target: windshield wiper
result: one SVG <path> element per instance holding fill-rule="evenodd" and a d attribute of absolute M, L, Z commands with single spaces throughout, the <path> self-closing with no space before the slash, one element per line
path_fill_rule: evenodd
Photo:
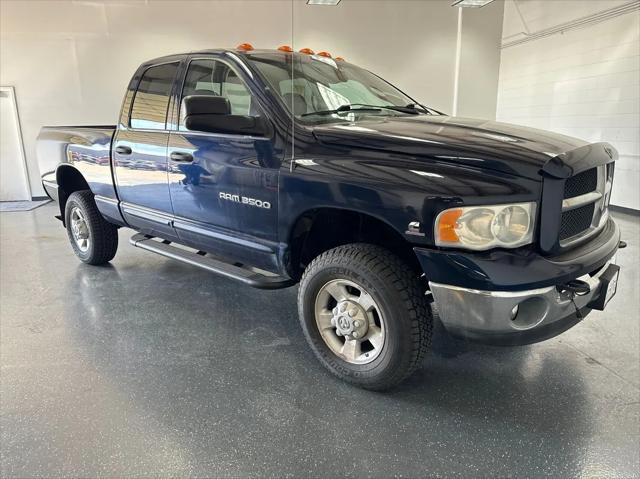
<path fill-rule="evenodd" d="M 325 115 L 345 113 L 354 112 L 375 112 L 380 111 L 380 107 L 375 106 L 363 105 L 363 107 L 357 108 L 352 108 L 353 105 L 345 104 L 335 109 L 314 111 L 315 112 L 310 112 L 299 115 L 302 117 L 313 115 Z"/>
<path fill-rule="evenodd" d="M 433 115 L 434 114 L 440 115 L 444 115 L 444 113 L 417 103 L 411 103 L 407 105 L 403 108 L 410 109 L 416 111 L 421 111 L 427 114 Z"/>
<path fill-rule="evenodd" d="M 386 109 L 396 111 L 403 113 L 412 114 L 419 114 L 419 110 L 409 107 L 411 106 L 402 107 L 404 106 L 388 105 L 373 105 L 357 103 L 356 104 L 352 104 L 349 106 L 357 106 L 367 108 Z"/>
<path fill-rule="evenodd" d="M 336 109 L 316 111 L 302 114 L 302 117 L 313 115 L 325 115 L 354 112 L 377 112 L 386 109 L 408 114 L 416 115 L 422 113 L 431 115 L 436 114 L 443 114 L 435 110 L 431 109 L 419 104 L 411 103 L 405 106 L 389 105 L 373 105 L 356 103 L 342 105 Z M 359 108 L 352 108 L 355 106 Z"/>

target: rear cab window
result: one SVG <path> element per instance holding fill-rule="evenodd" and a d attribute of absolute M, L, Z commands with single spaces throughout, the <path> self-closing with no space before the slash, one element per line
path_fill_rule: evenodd
<path fill-rule="evenodd" d="M 178 70 L 179 62 L 174 62 L 150 67 L 143 74 L 141 78 L 132 104 L 129 125 L 132 129 L 147 129 L 162 130 L 166 129 L 167 112 L 174 81 Z"/>

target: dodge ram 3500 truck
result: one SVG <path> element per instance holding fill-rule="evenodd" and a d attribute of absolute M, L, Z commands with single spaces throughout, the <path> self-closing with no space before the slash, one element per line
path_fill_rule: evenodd
<path fill-rule="evenodd" d="M 60 216 L 75 254 L 87 264 L 110 262 L 116 253 L 119 227 L 133 228 L 133 245 L 259 288 L 276 289 L 299 283 L 298 304 L 300 321 L 307 341 L 323 365 L 339 377 L 365 388 L 386 389 L 400 382 L 419 366 L 430 343 L 435 310 L 449 333 L 474 340 L 511 345 L 536 342 L 556 335 L 575 325 L 593 309 L 602 310 L 615 293 L 619 268 L 614 262 L 621 235 L 608 210 L 617 153 L 608 143 L 589 143 L 553 133 L 489 121 L 451 117 L 424 106 L 375 74 L 324 52 L 254 49 L 244 44 L 235 49 L 207 50 L 158 58 L 142 64 L 129 82 L 117 126 L 43 127 L 37 144 L 45 191 L 60 204 Z"/>

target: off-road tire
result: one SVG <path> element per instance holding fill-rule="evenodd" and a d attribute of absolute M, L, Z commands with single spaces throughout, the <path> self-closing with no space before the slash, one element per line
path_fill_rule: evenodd
<path fill-rule="evenodd" d="M 421 364 L 431 342 L 433 323 L 431 308 L 418 274 L 396 255 L 380 246 L 361 243 L 338 246 L 319 255 L 305 269 L 299 288 L 298 298 L 299 318 L 306 338 L 317 358 L 330 372 L 341 379 L 367 389 L 382 390 L 392 388 L 410 376 Z M 383 314 L 386 327 L 385 343 L 379 355 L 373 362 L 366 364 L 353 364 L 344 360 L 332 351 L 321 336 L 315 318 L 315 302 L 319 291 L 326 283 L 336 279 L 345 279 L 362 285 L 378 304 Z"/>
<path fill-rule="evenodd" d="M 116 226 L 106 221 L 98 210 L 94 200 L 93 194 L 87 190 L 73 192 L 67 200 L 65 207 L 65 223 L 69 239 L 75 254 L 82 261 L 88 264 L 95 265 L 99 265 L 107 263 L 115 256 L 118 245 L 118 231 Z M 78 245 L 74 237 L 71 224 L 71 212 L 77 206 L 82 213 L 89 232 L 90 242 L 88 249 L 83 252 Z"/>

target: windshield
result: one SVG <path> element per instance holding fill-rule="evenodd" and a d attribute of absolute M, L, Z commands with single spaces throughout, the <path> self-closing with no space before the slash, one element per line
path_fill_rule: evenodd
<path fill-rule="evenodd" d="M 385 81 L 368 71 L 346 62 L 314 55 L 294 54 L 273 53 L 248 54 L 247 58 L 262 74 L 273 89 L 279 95 L 290 112 L 304 121 L 335 121 L 341 119 L 352 121 L 359 116 L 358 108 L 368 115 L 407 115 L 405 112 L 383 107 L 405 107 L 415 104 L 415 101 Z M 354 105 L 349 110 L 333 111 L 345 106 Z M 371 107 L 382 107 L 375 110 Z"/>

